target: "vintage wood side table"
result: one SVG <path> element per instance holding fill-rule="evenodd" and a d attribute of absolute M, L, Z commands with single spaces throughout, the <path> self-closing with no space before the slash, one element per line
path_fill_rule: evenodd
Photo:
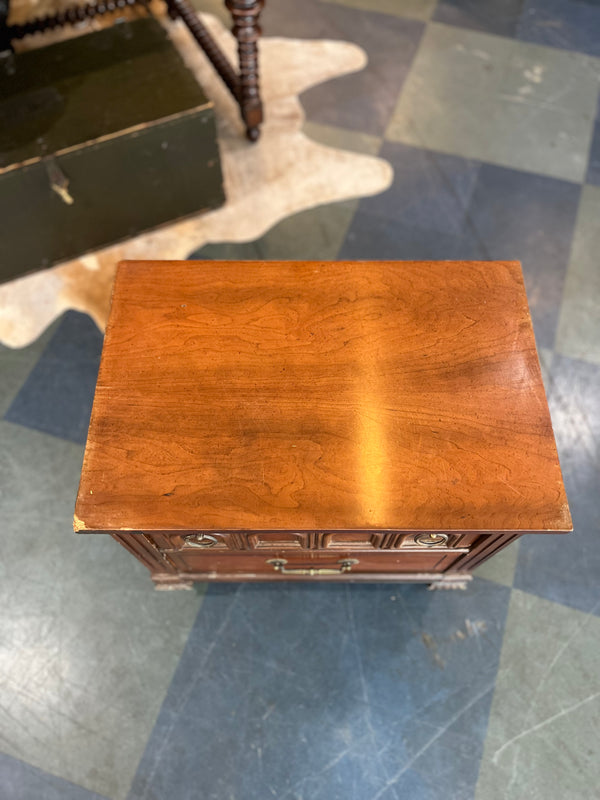
<path fill-rule="evenodd" d="M 569 532 L 571 521 L 547 406 L 520 266 L 515 262 L 123 262 L 118 268 L 74 518 L 76 532 L 112 535 L 148 567 L 159 588 L 190 587 L 195 580 L 417 581 L 437 586 L 463 586 L 474 567 L 524 533 Z"/>

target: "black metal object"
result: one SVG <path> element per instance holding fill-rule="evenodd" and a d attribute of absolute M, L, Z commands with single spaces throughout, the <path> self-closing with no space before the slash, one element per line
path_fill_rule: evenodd
<path fill-rule="evenodd" d="M 259 127 L 263 119 L 262 103 L 260 97 L 258 71 L 258 40 L 261 32 L 258 20 L 265 0 L 224 0 L 233 18 L 233 32 L 238 43 L 239 73 L 233 67 L 187 0 L 165 0 L 171 19 L 181 18 L 229 90 L 238 102 L 248 138 L 253 142 L 259 137 Z M 80 22 L 137 5 L 146 6 L 150 0 L 101 0 L 83 5 L 74 5 L 62 11 L 36 18 L 24 23 L 8 25 L 9 0 L 0 0 L 0 52 L 10 50 L 12 41 L 34 34 Z"/>

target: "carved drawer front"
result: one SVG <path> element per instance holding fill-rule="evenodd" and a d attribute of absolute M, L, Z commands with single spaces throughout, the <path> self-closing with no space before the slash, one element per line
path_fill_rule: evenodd
<path fill-rule="evenodd" d="M 249 548 L 254 549 L 290 549 L 294 550 L 309 549 L 310 545 L 310 534 L 306 532 L 299 532 L 278 531 L 274 532 L 258 532 L 245 535 Z"/>
<path fill-rule="evenodd" d="M 196 533 L 168 534 L 155 533 L 147 537 L 161 553 L 163 558 L 177 570 L 181 572 L 190 572 L 190 563 L 194 563 L 194 555 L 202 555 L 210 553 L 230 553 L 237 548 L 235 538 L 232 534 L 225 534 L 209 532 L 196 532 Z"/>
<path fill-rule="evenodd" d="M 341 549 L 371 550 L 381 547 L 382 535 L 375 533 L 346 531 L 348 532 L 339 532 L 325 533 L 321 534 L 320 545 L 322 548 Z"/>
<path fill-rule="evenodd" d="M 299 551 L 283 548 L 278 548 L 260 553 L 255 550 L 238 552 L 185 549 L 169 555 L 181 573 L 192 575 L 196 580 L 211 579 L 276 580 L 285 578 L 296 579 L 352 579 L 355 575 L 357 580 L 395 575 L 431 574 L 444 572 L 463 556 L 460 550 L 445 550 L 416 552 L 386 551 L 379 550 L 371 552 L 338 549 Z"/>
<path fill-rule="evenodd" d="M 200 532 L 190 533 L 153 532 L 149 534 L 143 534 L 143 538 L 160 554 L 160 558 L 172 568 L 183 571 L 187 570 L 187 561 L 186 557 L 188 552 L 201 552 L 210 550 L 227 551 L 231 545 L 228 538 L 221 534 Z"/>
<path fill-rule="evenodd" d="M 190 550 L 219 550 L 238 549 L 238 542 L 234 534 L 210 532 L 201 532 L 174 534 L 170 533 L 153 533 L 148 536 L 160 551 L 168 554 Z"/>
<path fill-rule="evenodd" d="M 438 550 L 450 550 L 464 553 L 468 552 L 472 544 L 478 536 L 478 534 L 449 533 L 436 531 L 422 531 L 412 534 L 390 534 L 383 547 L 394 549 L 399 549 L 407 551 Z"/>

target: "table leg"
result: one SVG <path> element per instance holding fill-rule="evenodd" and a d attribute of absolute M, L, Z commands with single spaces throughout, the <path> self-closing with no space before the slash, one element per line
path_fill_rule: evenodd
<path fill-rule="evenodd" d="M 259 89 L 258 48 L 258 42 L 261 32 L 258 22 L 265 0 L 225 0 L 226 5 L 232 15 L 233 21 L 232 31 L 238 43 L 239 67 L 239 100 L 242 117 L 246 126 L 247 137 L 253 142 L 259 138 L 259 127 L 263 119 L 263 112 Z"/>

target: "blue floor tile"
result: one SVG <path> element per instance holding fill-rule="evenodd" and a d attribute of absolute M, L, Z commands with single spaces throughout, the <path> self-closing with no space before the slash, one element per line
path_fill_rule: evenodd
<path fill-rule="evenodd" d="M 102 796 L 43 771 L 0 752 L 0 797 L 4 800 L 107 800 Z"/>
<path fill-rule="evenodd" d="M 436 260 L 486 258 L 486 253 L 477 240 L 473 230 L 468 224 L 467 213 L 481 165 L 477 162 L 396 143 L 385 142 L 380 155 L 390 162 L 394 169 L 394 180 L 390 189 L 379 195 L 361 200 L 338 256 L 343 259 L 397 259 Z"/>
<path fill-rule="evenodd" d="M 525 0 L 460 0 L 440 0 L 433 16 L 435 21 L 494 34 L 514 37 Z"/>
<path fill-rule="evenodd" d="M 361 200 L 359 206 L 360 213 L 378 217 L 383 220 L 391 220 L 408 229 L 412 228 L 450 236 L 462 236 L 467 213 L 481 163 L 398 143 L 384 142 L 379 155 L 392 164 L 394 172 L 393 184 L 386 192 Z"/>
<path fill-rule="evenodd" d="M 410 226 L 361 211 L 357 211 L 338 255 L 341 260 L 370 260 L 375 259 L 388 260 L 453 260 L 487 258 L 473 237 L 467 234 L 458 236 L 437 233 L 430 230 Z"/>
<path fill-rule="evenodd" d="M 600 56 L 600 4 L 583 0 L 527 0 L 517 30 L 517 37 L 522 40 L 563 49 L 580 51 L 596 57 Z"/>
<path fill-rule="evenodd" d="M 51 340 L 5 414 L 5 420 L 79 443 L 85 443 L 93 399 L 103 340 L 102 335 L 89 316 L 72 311 L 65 314 Z"/>
<path fill-rule="evenodd" d="M 202 787 L 202 800 L 229 798 L 310 798 L 316 800 L 345 800 L 349 797 L 422 800 L 447 799 L 450 785 L 454 800 L 473 796 L 495 679 L 510 589 L 484 581 L 475 581 L 466 592 L 428 592 L 423 586 L 298 584 L 210 586 L 135 778 L 129 799 L 168 797 L 172 800 L 190 798 L 190 787 Z"/>
<path fill-rule="evenodd" d="M 574 533 L 562 536 L 526 536 L 521 541 L 514 582 L 514 587 L 584 611 L 600 614 L 600 519 L 598 513 L 598 491 L 600 487 L 600 367 L 554 354 L 548 397 L 568 497 L 573 518 Z"/>
<path fill-rule="evenodd" d="M 374 135 L 382 135 L 394 109 L 404 81 L 408 73 L 425 27 L 421 21 L 308 0 L 303 0 L 300 14 L 296 0 L 279 0 L 266 4 L 262 26 L 265 35 L 332 39 L 352 42 L 365 49 L 369 63 L 360 71 L 320 84 L 302 94 L 301 101 L 309 120 L 339 126 Z"/>
<path fill-rule="evenodd" d="M 579 185 L 556 179 L 485 164 L 480 169 L 468 213 L 469 226 L 487 259 L 514 259 L 522 262 L 531 312 L 538 346 L 553 348 L 581 189 Z"/>

